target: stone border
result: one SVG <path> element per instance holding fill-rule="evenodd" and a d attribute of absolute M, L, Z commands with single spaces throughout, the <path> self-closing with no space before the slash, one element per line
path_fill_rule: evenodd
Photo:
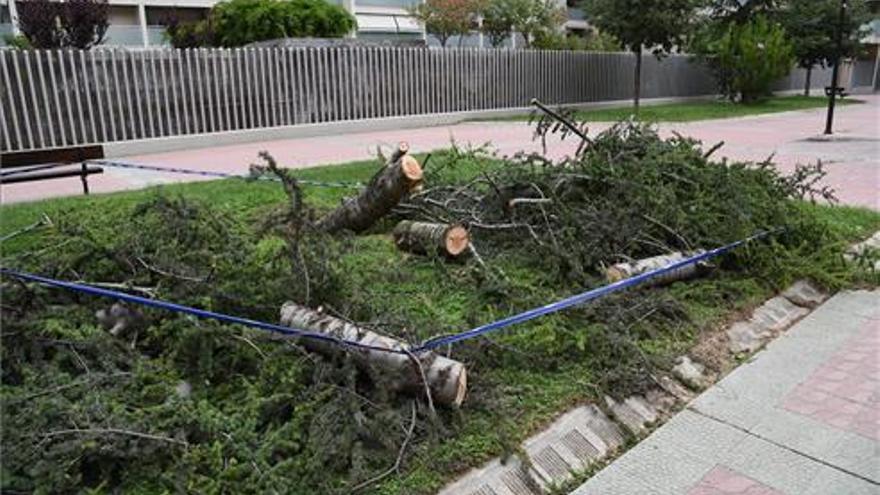
<path fill-rule="evenodd" d="M 639 440 L 694 397 L 693 392 L 708 387 L 717 377 L 709 375 L 704 365 L 686 355 L 680 357 L 672 372 L 675 379 L 663 377 L 659 386 L 642 395 L 633 395 L 619 402 L 606 395 L 602 409 L 592 404 L 581 406 L 565 413 L 544 430 L 524 441 L 522 446 L 527 462 L 515 457 L 505 464 L 496 458 L 480 468 L 472 470 L 440 491 L 438 495 L 542 495 L 574 479 L 576 474 L 616 457 L 629 436 Z M 809 282 L 801 280 L 755 309 L 747 320 L 736 322 L 725 331 L 729 339 L 728 350 L 734 356 L 755 352 L 780 333 L 794 324 L 830 296 Z M 880 232 L 874 236 L 880 240 Z"/>

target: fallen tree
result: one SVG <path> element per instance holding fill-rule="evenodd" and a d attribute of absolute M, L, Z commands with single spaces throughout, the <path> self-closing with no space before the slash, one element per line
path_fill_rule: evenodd
<path fill-rule="evenodd" d="M 401 143 L 389 159 L 385 167 L 380 170 L 358 196 L 344 200 L 342 205 L 318 221 L 317 228 L 332 233 L 344 230 L 359 232 L 366 230 L 398 204 L 403 197 L 420 186 L 423 178 L 423 171 L 417 160 L 408 154 L 409 146 L 405 143 Z"/>
<path fill-rule="evenodd" d="M 400 341 L 357 326 L 341 319 L 304 307 L 292 302 L 286 302 L 281 309 L 281 325 L 327 335 L 336 339 L 351 341 L 378 349 L 351 348 L 333 342 L 314 339 L 302 339 L 301 343 L 308 349 L 322 354 L 331 355 L 349 350 L 359 366 L 373 375 L 374 381 L 380 382 L 393 392 L 404 392 L 416 394 L 429 390 L 431 400 L 440 404 L 459 407 L 465 399 L 467 388 L 466 369 L 462 363 L 430 352 L 421 353 L 417 356 L 406 352 L 407 346 Z M 379 349 L 385 349 L 404 352 L 386 352 Z"/>
<path fill-rule="evenodd" d="M 395 243 L 400 249 L 419 254 L 439 253 L 450 258 L 458 257 L 468 251 L 470 243 L 470 237 L 466 228 L 461 225 L 410 221 L 405 220 L 398 223 L 393 232 Z"/>

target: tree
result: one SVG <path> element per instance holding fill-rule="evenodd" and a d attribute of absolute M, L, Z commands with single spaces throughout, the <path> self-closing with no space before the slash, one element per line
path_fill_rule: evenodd
<path fill-rule="evenodd" d="M 109 5 L 107 0 L 65 0 L 62 5 L 61 28 L 64 35 L 64 46 L 73 48 L 86 49 L 100 43 L 104 40 L 108 26 Z"/>
<path fill-rule="evenodd" d="M 753 20 L 744 24 L 728 23 L 726 31 L 719 37 L 701 44 L 701 51 L 698 55 L 715 73 L 722 92 L 732 100 L 738 99 L 745 103 L 754 102 L 770 93 L 771 83 L 788 74 L 794 63 L 794 49 L 783 28 L 777 23 L 773 22 L 762 16 L 758 16 Z"/>
<path fill-rule="evenodd" d="M 634 88 L 633 97 L 635 110 L 638 111 L 640 98 L 642 51 L 648 49 L 659 58 L 681 44 L 690 27 L 689 23 L 697 7 L 697 0 L 585 0 L 584 9 L 591 23 L 601 30 L 614 36 L 623 45 L 635 54 L 636 60 L 634 71 Z"/>
<path fill-rule="evenodd" d="M 511 34 L 513 27 L 513 22 L 509 6 L 510 0 L 489 0 L 485 5 L 481 13 L 482 19 L 481 31 L 487 38 L 492 47 L 499 47 Z"/>
<path fill-rule="evenodd" d="M 558 39 L 554 35 L 559 34 L 559 28 L 566 19 L 564 10 L 553 0 L 489 0 L 482 12 L 483 20 L 483 33 L 488 36 L 492 46 L 499 46 L 512 32 L 518 32 L 523 36 L 526 47 L 531 47 L 538 38 L 543 40 Z"/>
<path fill-rule="evenodd" d="M 443 47 L 447 46 L 448 40 L 454 35 L 462 36 L 467 35 L 472 29 L 475 19 L 483 9 L 481 0 L 427 0 L 423 3 L 419 3 L 410 9 L 411 15 L 423 24 L 427 32 L 437 37 Z"/>
<path fill-rule="evenodd" d="M 102 42 L 106 34 L 108 23 L 109 6 L 106 0 L 68 0 L 64 2 L 58 2 L 47 0 L 26 0 L 18 2 L 19 27 L 32 48 L 43 49 L 72 48 L 87 49 Z"/>
<path fill-rule="evenodd" d="M 812 68 L 818 66 L 822 67 L 832 64 L 836 54 L 836 33 L 839 22 L 838 18 L 839 0 L 788 0 L 782 7 L 779 16 L 787 33 L 793 44 L 798 66 L 806 70 L 804 94 L 809 96 Z M 860 40 L 864 34 L 863 28 L 871 19 L 864 0 L 850 1 L 843 27 L 843 48 L 841 56 L 845 57 L 856 56 L 860 47 Z"/>
<path fill-rule="evenodd" d="M 709 0 L 707 5 L 710 16 L 715 22 L 726 27 L 728 23 L 743 24 L 749 22 L 759 16 L 763 16 L 771 19 L 775 16 L 779 9 L 780 3 L 788 0 Z"/>

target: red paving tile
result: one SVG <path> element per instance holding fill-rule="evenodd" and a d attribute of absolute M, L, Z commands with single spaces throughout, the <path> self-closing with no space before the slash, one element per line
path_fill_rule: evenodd
<path fill-rule="evenodd" d="M 865 327 L 842 348 L 818 368 L 783 399 L 781 406 L 785 410 L 808 417 L 835 428 L 855 433 L 876 441 L 880 441 L 880 322 L 870 319 Z"/>
<path fill-rule="evenodd" d="M 720 465 L 715 467 L 702 478 L 699 483 L 688 491 L 686 495 L 784 495 L 782 492 L 778 491 L 733 470 Z"/>

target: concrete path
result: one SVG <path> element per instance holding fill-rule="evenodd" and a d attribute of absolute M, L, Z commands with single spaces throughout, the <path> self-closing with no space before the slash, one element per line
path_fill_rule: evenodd
<path fill-rule="evenodd" d="M 734 494 L 763 495 L 880 495 L 880 291 L 857 291 L 838 294 L 698 398 L 658 430 L 574 491 L 572 495 L 713 495 Z"/>
<path fill-rule="evenodd" d="M 721 140 L 726 143 L 716 155 L 736 160 L 762 160 L 775 153 L 775 159 L 781 169 L 788 172 L 798 163 L 814 162 L 820 158 L 826 163 L 829 173 L 825 183 L 837 189 L 841 202 L 880 209 L 880 122 L 880 95 L 859 96 L 868 104 L 838 107 L 836 122 L 837 139 L 833 141 L 811 141 L 824 127 L 824 108 L 744 118 L 661 125 L 661 130 L 668 136 L 674 131 L 702 140 L 708 148 Z M 477 145 L 488 143 L 502 155 L 524 150 L 539 150 L 538 144 L 532 141 L 532 129 L 524 122 L 469 122 L 456 125 L 283 140 L 127 157 L 126 161 L 147 164 L 182 167 L 233 173 L 245 173 L 259 151 L 268 149 L 283 165 L 298 168 L 372 158 L 377 145 L 392 146 L 403 139 L 417 152 L 448 147 L 452 138 L 461 144 L 471 143 Z M 130 170 L 107 169 L 104 175 L 90 178 L 93 192 L 108 192 L 170 182 L 200 180 L 196 177 Z M 82 193 L 79 178 L 4 186 L 2 190 L 2 203 L 9 203 Z M 549 142 L 549 154 L 557 158 L 573 152 L 575 144 L 570 140 Z M 607 123 L 592 126 L 592 135 L 608 127 Z"/>

